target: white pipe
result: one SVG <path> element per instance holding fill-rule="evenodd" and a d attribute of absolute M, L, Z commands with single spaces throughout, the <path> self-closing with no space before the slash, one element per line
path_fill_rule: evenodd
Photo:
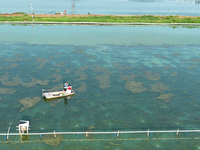
<path fill-rule="evenodd" d="M 122 134 L 139 133 L 149 133 L 147 132 L 156 133 L 177 133 L 177 130 L 160 131 L 153 131 L 147 130 L 149 131 L 121 131 L 105 132 L 89 132 L 89 134 L 111 134 L 118 133 Z M 77 133 L 82 134 L 88 134 L 88 132 L 56 132 L 56 134 L 79 134 Z M 54 132 L 38 133 L 30 133 L 29 131 L 29 135 L 40 135 L 40 134 L 44 135 L 47 134 L 45 135 L 50 134 L 55 134 Z M 180 130 L 178 131 L 179 133 L 184 132 L 200 132 L 200 130 Z M 21 135 L 21 134 L 23 135 L 24 133 L 9 133 L 9 135 Z M 4 135 L 7 133 L 0 133 L 0 135 Z"/>

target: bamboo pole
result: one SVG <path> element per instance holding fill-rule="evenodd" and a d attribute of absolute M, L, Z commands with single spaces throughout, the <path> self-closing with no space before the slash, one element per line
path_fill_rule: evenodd
<path fill-rule="evenodd" d="M 21 126 L 19 126 L 19 131 L 21 137 L 22 139 L 22 132 L 20 130 L 21 130 Z"/>
<path fill-rule="evenodd" d="M 8 129 L 7 135 L 7 139 L 9 139 L 9 135 L 10 127 Z"/>
<path fill-rule="evenodd" d="M 56 136 L 55 130 L 54 129 L 54 139 Z"/>
<path fill-rule="evenodd" d="M 88 132 L 86 130 L 86 138 L 88 136 Z"/>
<path fill-rule="evenodd" d="M 178 135 L 179 131 L 179 130 L 178 128 L 176 135 Z"/>
<path fill-rule="evenodd" d="M 117 138 L 119 135 L 119 131 L 118 129 Z"/>

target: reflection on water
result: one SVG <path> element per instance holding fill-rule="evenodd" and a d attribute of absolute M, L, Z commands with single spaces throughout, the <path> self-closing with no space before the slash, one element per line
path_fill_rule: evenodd
<path fill-rule="evenodd" d="M 200 3 L 200 1 L 199 0 L 195 0 L 195 4 L 199 5 Z"/>
<path fill-rule="evenodd" d="M 60 98 L 48 99 L 47 100 L 44 96 L 43 99 L 45 102 L 52 102 L 51 105 L 54 106 L 55 106 L 55 104 L 61 101 L 64 101 L 64 104 L 67 105 L 68 105 L 68 101 L 72 99 L 73 96 L 68 96 L 66 97 L 62 98 L 64 97 Z"/>

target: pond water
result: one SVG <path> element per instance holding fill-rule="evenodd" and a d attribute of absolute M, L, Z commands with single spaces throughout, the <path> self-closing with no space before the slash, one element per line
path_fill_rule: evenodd
<path fill-rule="evenodd" d="M 200 92 L 199 94 L 200 74 L 200 29 L 190 27 L 144 26 L 83 26 L 53 25 L 49 26 L 37 25 L 32 26 L 6 25 L 0 25 L 1 36 L 0 37 L 0 104 L 1 110 L 0 121 L 1 132 L 5 134 L 10 126 L 11 128 L 10 132 L 17 132 L 16 127 L 20 119 L 27 118 L 31 120 L 31 132 L 76 131 L 103 131 L 156 130 L 199 129 L 199 116 Z M 199 141 L 193 137 L 199 137 L 199 134 L 189 133 L 181 133 L 176 138 L 175 133 L 169 134 L 157 134 L 153 133 L 147 140 L 146 134 L 134 134 L 119 135 L 118 139 L 111 135 L 94 135 L 86 138 L 85 135 L 75 136 L 65 135 L 57 137 L 58 141 L 53 140 L 53 136 L 43 136 L 42 140 L 40 136 L 30 136 L 28 141 L 21 141 L 19 136 L 10 136 L 10 140 L 6 141 L 3 135 L 1 141 L 1 147 L 8 149 L 61 149 L 132 149 L 132 147 L 139 149 L 199 149 Z M 62 90 L 64 81 L 70 82 L 76 94 L 69 100 L 60 99 L 47 102 L 41 98 L 42 88 L 51 91 Z M 184 140 L 179 138 L 190 138 L 193 140 Z M 162 140 L 158 138 L 172 138 L 167 140 Z M 83 141 L 74 141 L 78 139 L 83 139 Z M 138 138 L 138 140 L 133 140 L 133 138 Z M 121 140 L 124 138 L 130 140 Z"/>

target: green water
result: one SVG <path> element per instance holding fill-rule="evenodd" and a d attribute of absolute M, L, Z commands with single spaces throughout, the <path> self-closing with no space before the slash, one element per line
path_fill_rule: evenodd
<path fill-rule="evenodd" d="M 147 26 L 143 27 L 113 26 L 37 26 L 19 26 L 1 25 L 0 50 L 0 81 L 1 85 L 0 90 L 0 106 L 1 110 L 0 121 L 1 132 L 6 133 L 9 126 L 11 128 L 10 132 L 17 132 L 16 127 L 20 119 L 27 117 L 31 119 L 31 132 L 76 131 L 86 131 L 151 130 L 156 130 L 199 129 L 199 100 L 200 66 L 199 28 L 182 28 L 174 29 L 171 27 Z M 158 133 L 160 134 L 153 133 L 147 139 L 146 134 L 134 134 L 120 135 L 117 139 L 113 134 L 107 135 L 93 135 L 86 138 L 85 135 L 69 135 L 57 136 L 57 142 L 50 137 L 30 136 L 28 141 L 21 141 L 19 136 L 11 136 L 8 142 L 3 135 L 1 139 L 1 147 L 5 149 L 118 149 L 198 149 L 200 146 L 198 141 L 195 137 L 200 137 L 197 133 L 181 133 L 176 137 L 175 133 Z M 53 91 L 63 89 L 63 81 L 70 82 L 76 94 L 69 100 L 59 99 L 54 101 L 46 102 L 41 98 L 42 89 Z M 45 142 L 49 137 L 51 142 Z M 184 140 L 179 138 L 191 138 Z M 82 139 L 84 141 L 74 141 Z"/>

